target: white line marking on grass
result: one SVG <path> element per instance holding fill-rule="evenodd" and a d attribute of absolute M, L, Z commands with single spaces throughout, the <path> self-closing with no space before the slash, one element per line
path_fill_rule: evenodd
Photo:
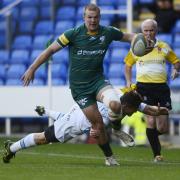
<path fill-rule="evenodd" d="M 105 159 L 102 157 L 93 156 L 85 155 L 80 155 L 68 154 L 52 153 L 44 153 L 28 152 L 20 152 L 24 154 L 35 155 L 51 156 L 62 157 L 73 158 L 88 159 Z M 119 161 L 131 162 L 138 163 L 150 163 L 156 165 L 180 165 L 180 162 L 171 162 L 173 161 L 169 162 L 165 161 L 160 163 L 155 163 L 152 161 L 147 161 L 140 159 L 137 160 L 133 159 L 122 158 L 122 157 L 120 158 L 116 156 Z"/>

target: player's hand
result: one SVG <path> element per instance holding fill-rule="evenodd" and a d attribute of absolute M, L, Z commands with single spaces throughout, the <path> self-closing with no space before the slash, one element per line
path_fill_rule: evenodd
<path fill-rule="evenodd" d="M 169 110 L 165 107 L 160 107 L 160 103 L 158 103 L 157 110 L 157 116 L 162 115 L 168 115 L 169 114 Z"/>
<path fill-rule="evenodd" d="M 179 73 L 176 69 L 173 69 L 171 76 L 171 77 L 173 80 L 179 76 L 180 75 L 180 71 Z"/>
<path fill-rule="evenodd" d="M 21 78 L 21 79 L 23 82 L 23 86 L 28 86 L 31 81 L 33 82 L 34 76 L 34 70 L 33 70 L 30 68 L 28 68 L 28 69 Z"/>
<path fill-rule="evenodd" d="M 146 37 L 146 42 L 147 44 L 146 49 L 145 53 L 146 51 L 146 54 L 152 51 L 154 47 L 155 43 L 154 41 L 149 38 L 151 37 L 146 36 L 145 39 Z"/>
<path fill-rule="evenodd" d="M 100 133 L 100 131 L 96 129 L 91 128 L 90 131 L 90 136 L 94 138 L 95 138 L 99 137 Z"/>

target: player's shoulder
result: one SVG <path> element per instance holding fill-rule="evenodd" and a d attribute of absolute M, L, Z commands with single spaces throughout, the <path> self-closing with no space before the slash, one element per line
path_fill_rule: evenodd
<path fill-rule="evenodd" d="M 121 32 L 121 30 L 113 26 L 100 26 L 103 30 L 111 32 L 113 31 L 117 31 Z"/>
<path fill-rule="evenodd" d="M 161 48 L 169 48 L 169 44 L 164 41 L 158 39 L 155 45 L 156 47 L 156 45 Z"/>

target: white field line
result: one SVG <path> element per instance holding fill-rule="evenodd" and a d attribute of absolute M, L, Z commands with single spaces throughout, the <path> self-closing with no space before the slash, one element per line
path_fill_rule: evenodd
<path fill-rule="evenodd" d="M 38 156 L 36 155 L 40 156 L 59 157 L 70 158 L 85 159 L 105 159 L 102 157 L 97 156 L 81 155 L 68 154 L 54 153 L 46 153 L 30 152 L 25 152 L 24 150 L 19 153 L 23 154 L 32 155 Z M 122 157 L 120 158 L 116 156 L 116 157 L 120 162 L 123 161 L 127 162 L 142 163 L 148 163 L 156 165 L 180 165 L 180 162 L 171 161 L 171 162 L 166 161 L 159 163 L 155 163 L 152 161 L 147 161 L 140 159 L 132 159 L 122 158 Z M 0 150 L 0 152 L 3 152 L 3 150 Z"/>

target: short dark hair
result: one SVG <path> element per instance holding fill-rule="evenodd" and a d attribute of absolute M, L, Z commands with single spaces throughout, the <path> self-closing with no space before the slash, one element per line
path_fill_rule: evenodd
<path fill-rule="evenodd" d="M 100 9 L 97 5 L 93 4 L 89 4 L 85 6 L 84 9 L 84 15 L 85 17 L 85 13 L 87 9 L 91 11 L 97 11 L 99 14 L 100 16 Z"/>
<path fill-rule="evenodd" d="M 137 91 L 133 90 L 133 91 L 128 92 L 124 94 L 124 95 L 120 97 L 121 104 L 127 104 L 127 105 L 138 109 L 139 106 L 142 101 L 142 97 L 141 96 Z"/>

